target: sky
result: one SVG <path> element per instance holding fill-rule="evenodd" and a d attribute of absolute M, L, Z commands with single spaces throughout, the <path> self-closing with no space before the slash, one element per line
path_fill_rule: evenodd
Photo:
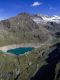
<path fill-rule="evenodd" d="M 60 0 L 0 0 L 0 20 L 8 18 L 16 15 L 20 13 L 25 12 L 33 14 L 39 14 L 52 15 L 60 15 Z"/>

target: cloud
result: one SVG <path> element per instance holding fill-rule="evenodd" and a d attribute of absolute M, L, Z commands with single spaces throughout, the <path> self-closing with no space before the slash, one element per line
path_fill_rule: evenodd
<path fill-rule="evenodd" d="M 44 3 L 40 2 L 37 1 L 32 4 L 33 7 L 42 5 Z"/>
<path fill-rule="evenodd" d="M 48 8 L 51 10 L 56 10 L 56 8 L 52 7 Z"/>

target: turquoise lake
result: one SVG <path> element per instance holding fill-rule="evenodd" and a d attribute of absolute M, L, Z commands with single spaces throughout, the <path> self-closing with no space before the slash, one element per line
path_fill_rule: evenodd
<path fill-rule="evenodd" d="M 19 48 L 8 50 L 7 52 L 18 55 L 23 54 L 26 52 L 31 51 L 34 49 L 31 47 L 22 47 L 24 48 Z"/>

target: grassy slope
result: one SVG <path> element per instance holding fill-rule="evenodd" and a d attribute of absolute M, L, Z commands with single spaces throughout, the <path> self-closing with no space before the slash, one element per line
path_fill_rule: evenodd
<path fill-rule="evenodd" d="M 17 77 L 18 76 L 18 80 L 29 80 L 32 76 L 33 74 L 34 76 L 35 72 L 43 65 L 48 63 L 45 62 L 45 58 L 49 57 L 47 56 L 49 52 L 51 52 L 54 48 L 51 49 L 50 47 L 45 45 L 46 46 L 42 46 L 40 49 L 36 49 L 31 52 L 28 54 L 26 54 L 22 56 L 10 56 L 6 54 L 4 54 L 4 53 L 0 51 L 0 80 L 2 79 L 3 80 L 15 80 Z M 17 74 L 19 71 L 20 75 L 19 76 Z"/>

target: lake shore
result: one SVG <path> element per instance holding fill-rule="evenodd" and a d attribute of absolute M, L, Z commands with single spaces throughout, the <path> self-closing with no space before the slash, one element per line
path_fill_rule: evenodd
<path fill-rule="evenodd" d="M 9 51 L 8 50 L 17 48 L 24 47 L 29 47 L 38 48 L 42 45 L 39 43 L 23 43 L 21 44 L 16 44 L 4 46 L 0 47 L 0 51 L 1 50 L 5 52 Z"/>

